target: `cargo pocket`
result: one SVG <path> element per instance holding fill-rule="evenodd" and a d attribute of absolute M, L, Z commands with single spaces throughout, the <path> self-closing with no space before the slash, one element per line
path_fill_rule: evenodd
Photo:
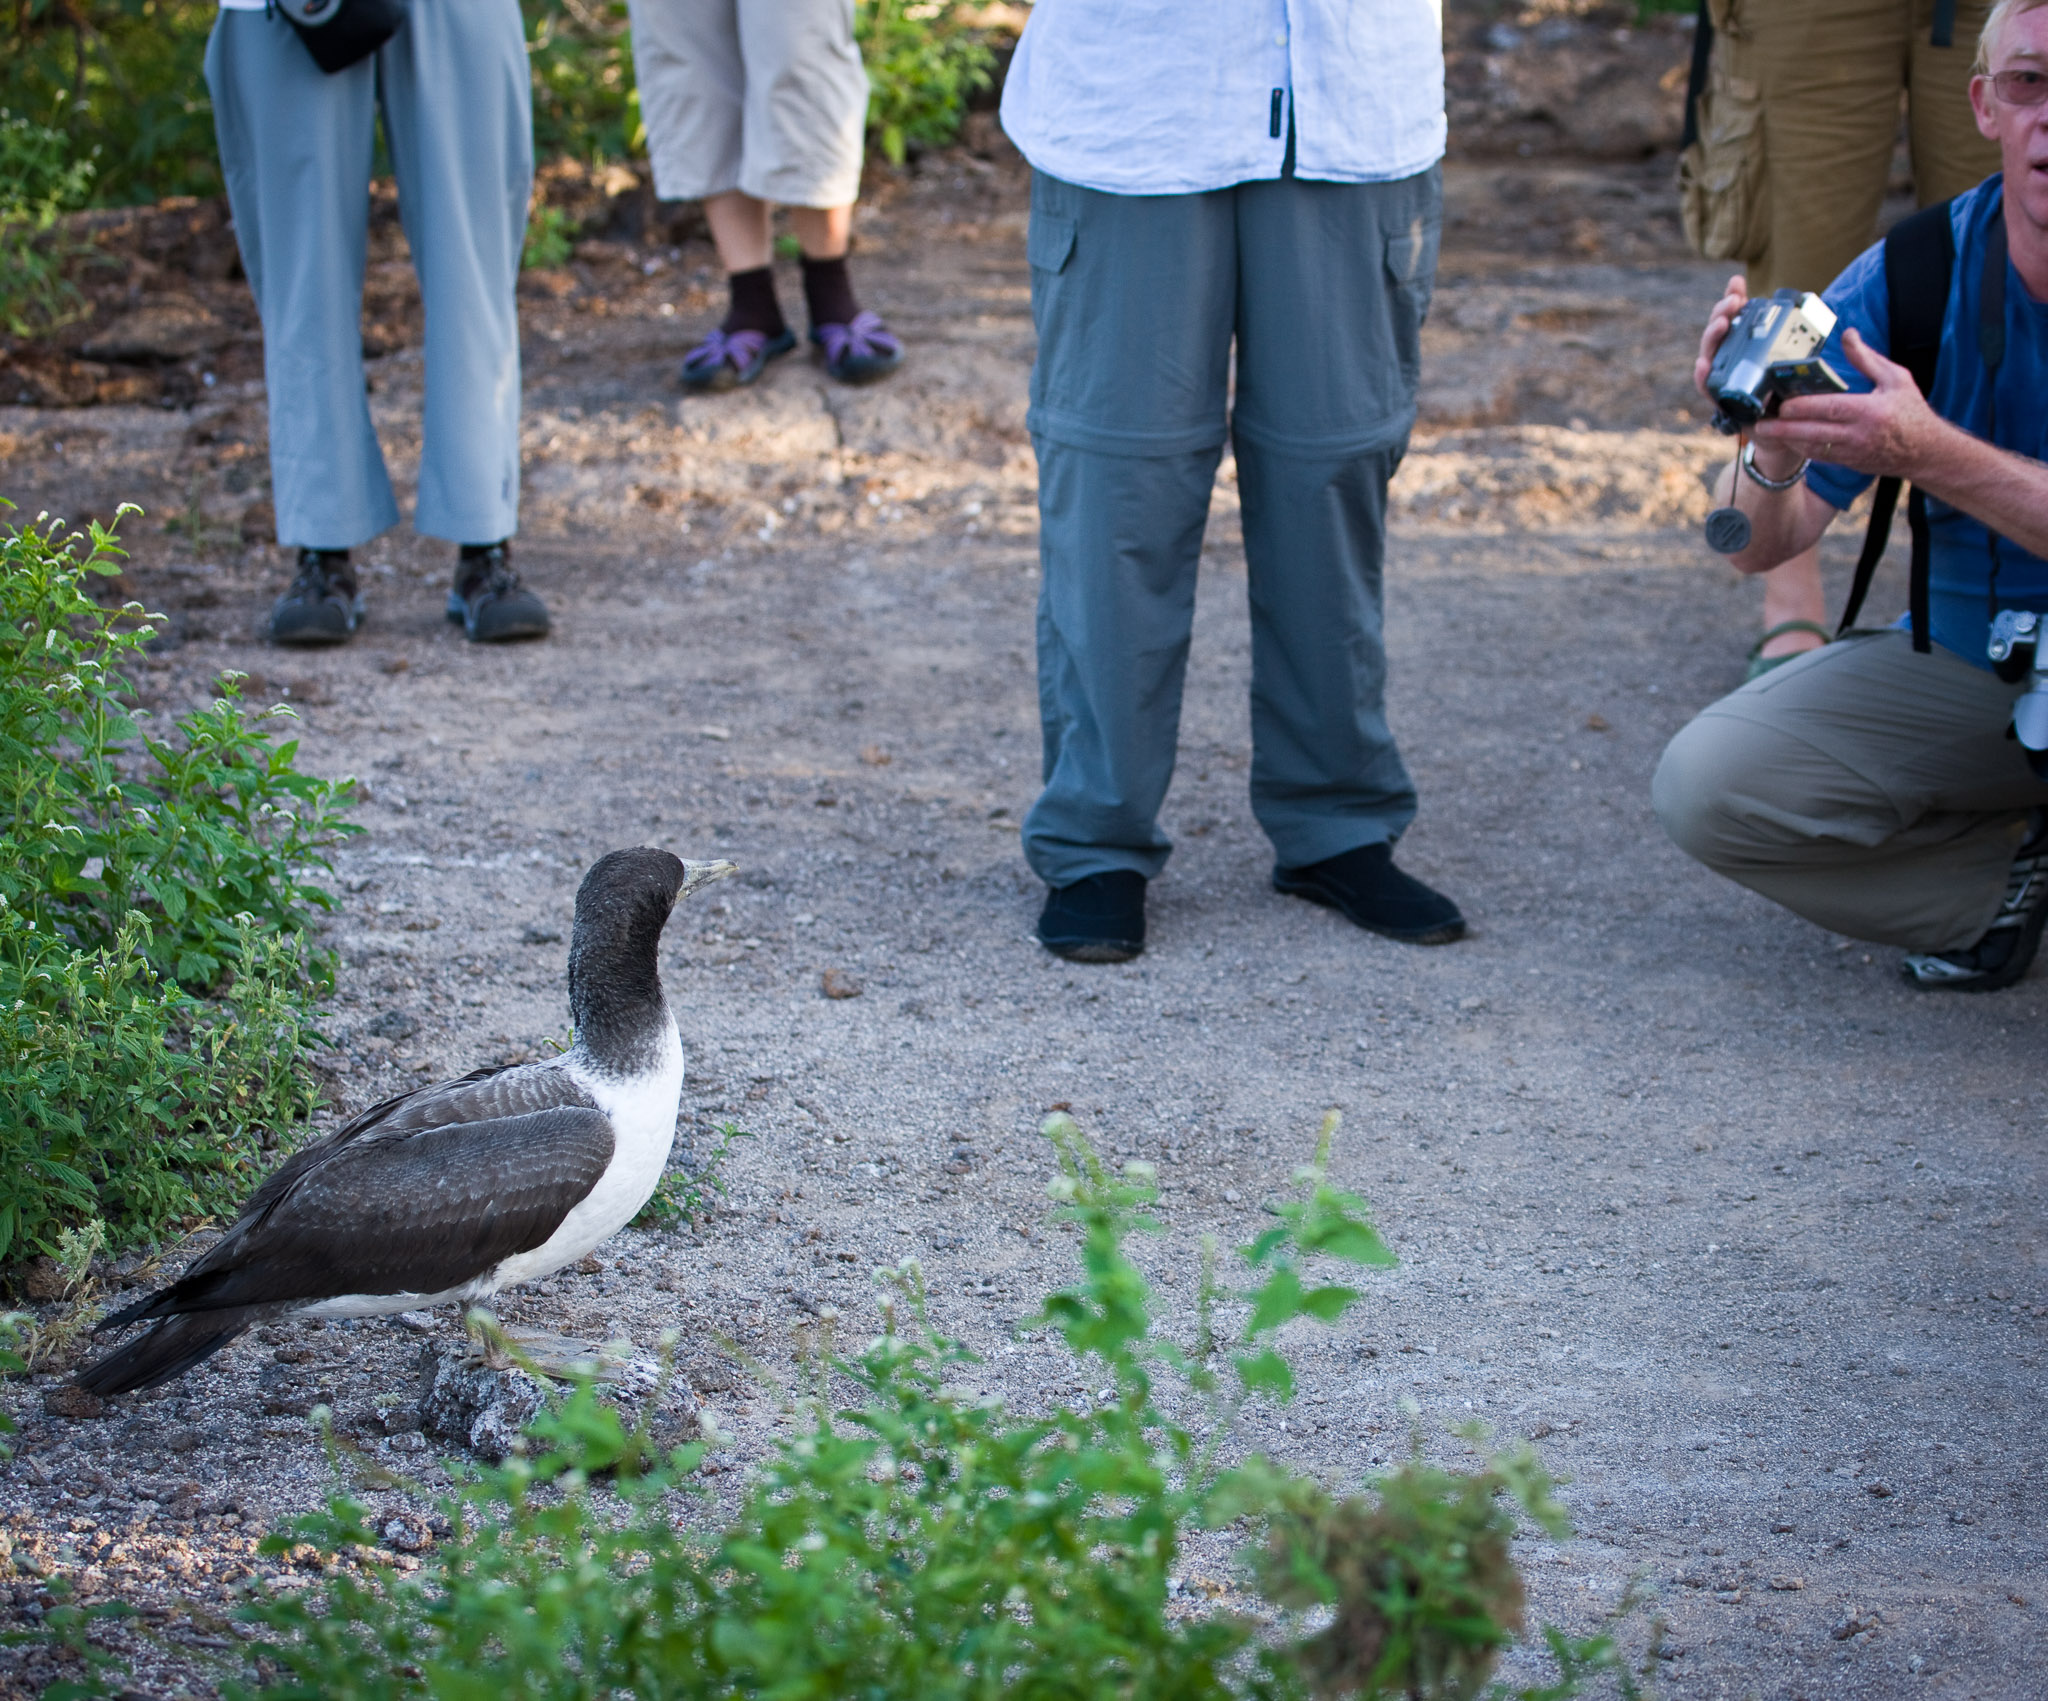
<path fill-rule="evenodd" d="M 1744 30 L 1739 0 L 1715 0 L 1710 9 L 1715 30 L 1705 82 L 1695 109 L 1696 138 L 1679 156 L 1678 185 L 1682 223 L 1689 245 L 1704 258 L 1753 262 L 1763 256 L 1769 240 L 1770 201 L 1767 177 L 1759 55 L 1753 35 Z"/>
<path fill-rule="evenodd" d="M 1071 218 L 1034 212 L 1029 222 L 1027 237 L 1027 261 L 1032 268 L 1052 273 L 1062 271 L 1072 253 L 1076 239 L 1076 222 Z"/>
<path fill-rule="evenodd" d="M 1412 399 L 1420 383 L 1420 334 L 1433 294 L 1440 236 L 1439 225 L 1418 220 L 1411 228 L 1386 240 L 1383 256 L 1388 285 L 1389 323 L 1405 396 Z"/>

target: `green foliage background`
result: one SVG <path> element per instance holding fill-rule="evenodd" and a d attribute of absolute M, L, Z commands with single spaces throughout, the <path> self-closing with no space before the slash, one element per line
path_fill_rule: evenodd
<path fill-rule="evenodd" d="M 0 530 L 0 1107 L 0 1261 L 55 1248 L 62 1232 L 100 1220 L 116 1248 L 233 1203 L 271 1160 L 265 1151 L 302 1126 L 316 1099 L 306 1064 L 314 1001 L 329 969 L 305 938 L 314 913 L 332 902 L 312 879 L 352 826 L 342 818 L 349 788 L 298 772 L 295 742 L 274 737 L 289 710 L 248 711 L 229 677 L 215 701 L 157 732 L 121 672 L 156 633 L 140 604 L 103 608 L 89 588 L 118 573 L 119 545 L 97 523 L 83 536 L 48 523 Z"/>

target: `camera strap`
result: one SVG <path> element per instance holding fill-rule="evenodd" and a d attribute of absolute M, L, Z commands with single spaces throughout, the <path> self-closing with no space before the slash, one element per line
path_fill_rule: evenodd
<path fill-rule="evenodd" d="M 1891 359 L 1907 369 L 1924 396 L 1931 392 L 1939 357 L 1955 253 L 1948 201 L 1917 212 L 1897 224 L 1885 238 L 1883 256 L 1888 298 L 1888 340 Z M 1888 542 L 1903 480 L 1885 476 L 1876 483 L 1867 531 L 1838 633 L 1845 634 L 1854 626 Z M 1909 606 L 1914 649 L 1930 650 L 1928 596 L 1930 545 L 1924 498 L 1916 485 L 1906 503 L 1912 548 Z"/>

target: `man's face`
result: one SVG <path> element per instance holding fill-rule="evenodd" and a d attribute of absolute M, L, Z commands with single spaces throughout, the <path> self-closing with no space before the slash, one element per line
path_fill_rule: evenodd
<path fill-rule="evenodd" d="M 2039 232 L 2048 235 L 2048 101 L 2028 107 L 1999 97 L 1991 77 L 1978 76 L 1972 79 L 1970 92 L 1980 133 L 2000 144 L 2007 201 Z M 2016 71 L 2048 76 L 2048 6 L 2036 6 L 2007 21 L 1992 58 L 1992 73 Z"/>

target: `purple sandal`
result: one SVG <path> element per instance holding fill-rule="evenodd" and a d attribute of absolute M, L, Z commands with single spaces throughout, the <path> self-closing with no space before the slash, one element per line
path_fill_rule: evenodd
<path fill-rule="evenodd" d="M 728 333 L 722 328 L 715 328 L 683 358 L 680 377 L 684 389 L 694 392 L 718 392 L 752 384 L 761 374 L 769 360 L 787 353 L 795 347 L 795 336 L 786 328 L 772 337 L 758 330 L 744 330 Z"/>
<path fill-rule="evenodd" d="M 852 384 L 869 382 L 889 374 L 901 364 L 903 352 L 900 341 L 873 311 L 861 310 L 850 324 L 828 323 L 814 327 L 810 333 L 811 341 L 821 349 L 827 374 L 840 381 Z"/>

